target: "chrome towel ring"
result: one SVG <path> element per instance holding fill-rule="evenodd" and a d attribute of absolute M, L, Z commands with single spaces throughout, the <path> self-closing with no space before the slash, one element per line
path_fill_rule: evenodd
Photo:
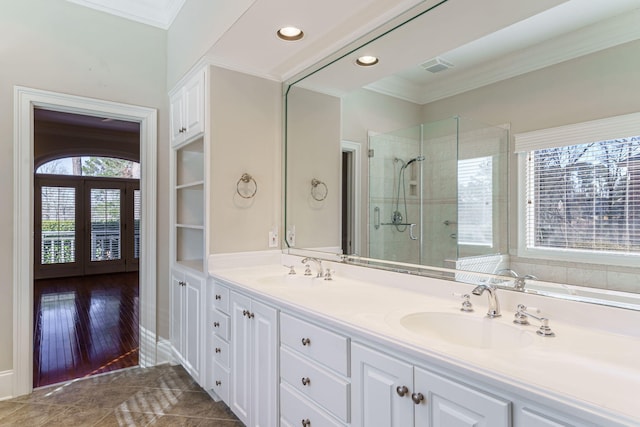
<path fill-rule="evenodd" d="M 321 201 L 325 200 L 328 194 L 328 190 L 327 185 L 323 182 L 315 178 L 313 178 L 311 182 L 312 187 L 311 188 L 311 195 L 315 201 Z"/>
<path fill-rule="evenodd" d="M 249 199 L 253 198 L 256 194 L 258 188 L 257 183 L 251 175 L 247 173 L 243 173 L 238 181 L 236 186 L 237 192 L 239 196 L 245 199 Z M 253 187 L 253 189 L 250 188 Z"/>

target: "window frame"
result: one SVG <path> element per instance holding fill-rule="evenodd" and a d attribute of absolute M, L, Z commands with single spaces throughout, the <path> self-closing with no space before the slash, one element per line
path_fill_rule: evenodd
<path fill-rule="evenodd" d="M 515 134 L 515 153 L 517 157 L 517 237 L 518 241 L 516 253 L 517 257 L 554 261 L 612 265 L 619 266 L 637 267 L 640 260 L 640 253 L 624 253 L 558 248 L 533 248 L 527 247 L 527 157 L 531 151 L 546 148 L 574 145 L 640 135 L 640 112 L 626 115 L 618 116 L 519 134 Z"/>

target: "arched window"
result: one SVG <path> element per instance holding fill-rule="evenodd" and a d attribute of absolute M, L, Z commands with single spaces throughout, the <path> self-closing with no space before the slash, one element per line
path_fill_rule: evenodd
<path fill-rule="evenodd" d="M 37 167 L 35 174 L 62 175 L 120 178 L 140 179 L 140 165 L 138 162 L 110 157 L 83 156 L 81 157 L 70 157 L 52 160 L 45 163 Z"/>

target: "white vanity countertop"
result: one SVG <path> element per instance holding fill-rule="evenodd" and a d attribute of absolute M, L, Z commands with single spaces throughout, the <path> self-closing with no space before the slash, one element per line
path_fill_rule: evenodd
<path fill-rule="evenodd" d="M 604 309 L 589 304 L 556 301 L 515 292 L 498 291 L 503 316 L 499 318 L 485 320 L 511 326 L 516 303 L 537 304 L 542 311 L 541 315 L 550 318 L 550 326 L 558 336 L 551 338 L 539 337 L 535 332 L 539 323 L 532 319 L 530 326 L 521 326 L 526 332 L 529 345 L 488 349 L 455 344 L 436 337 L 417 334 L 406 329 L 399 323 L 402 316 L 417 312 L 440 312 L 482 318 L 486 312 L 487 296 L 472 296 L 475 313 L 459 312 L 460 301 L 451 295 L 452 291 L 470 293 L 470 285 L 435 279 L 414 277 L 383 271 L 331 264 L 337 271 L 333 281 L 304 277 L 300 267 L 296 276 L 288 276 L 280 263 L 245 267 L 222 265 L 215 267 L 210 263 L 210 274 L 238 286 L 246 291 L 320 321 L 330 320 L 350 331 L 377 341 L 400 347 L 411 356 L 424 357 L 477 373 L 511 387 L 595 411 L 622 424 L 640 425 L 640 337 L 590 327 Z M 625 323 L 632 322 L 634 331 L 640 329 L 640 313 L 617 309 Z M 615 325 L 615 321 L 608 319 L 605 326 Z M 373 274 L 378 278 L 358 278 Z M 576 324 L 570 320 L 576 318 L 583 322 Z M 626 324 L 620 329 L 624 332 L 630 327 Z M 374 283 L 382 280 L 389 284 Z"/>

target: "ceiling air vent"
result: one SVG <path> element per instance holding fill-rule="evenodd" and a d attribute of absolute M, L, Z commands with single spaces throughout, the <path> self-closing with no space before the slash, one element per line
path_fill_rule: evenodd
<path fill-rule="evenodd" d="M 427 71 L 434 73 L 437 73 L 453 67 L 454 65 L 443 59 L 439 57 L 435 58 L 427 61 L 421 64 L 421 67 Z"/>

